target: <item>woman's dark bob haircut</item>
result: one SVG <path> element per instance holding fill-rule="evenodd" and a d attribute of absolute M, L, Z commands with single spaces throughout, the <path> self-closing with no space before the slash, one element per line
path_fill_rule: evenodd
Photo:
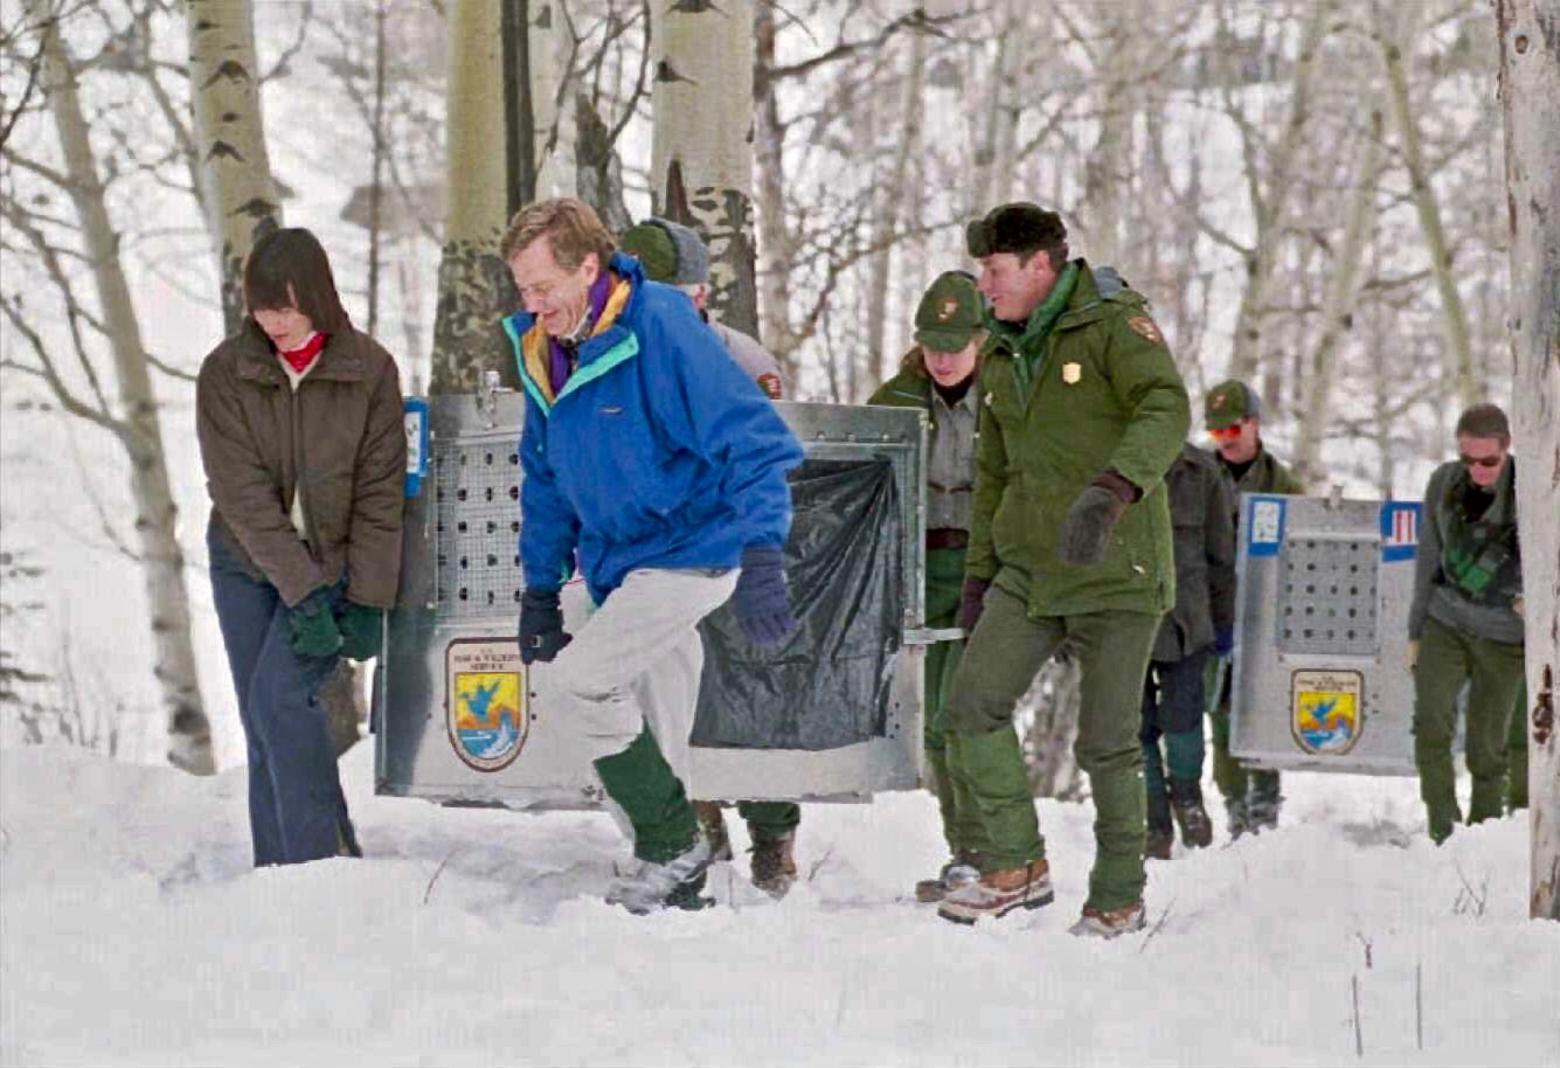
<path fill-rule="evenodd" d="M 243 287 L 246 306 L 250 312 L 295 307 L 310 319 L 315 330 L 327 333 L 339 333 L 350 327 L 350 321 L 341 303 L 326 253 L 315 236 L 305 228 L 273 229 L 257 240 L 245 267 Z"/>

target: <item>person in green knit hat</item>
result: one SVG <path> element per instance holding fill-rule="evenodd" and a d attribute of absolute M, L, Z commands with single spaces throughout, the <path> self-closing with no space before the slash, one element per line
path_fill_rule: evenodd
<path fill-rule="evenodd" d="M 1504 411 L 1492 404 L 1478 404 L 1463 412 L 1455 429 L 1459 458 L 1437 467 L 1425 490 L 1409 625 L 1409 666 L 1414 675 L 1415 699 L 1414 722 L 1415 755 L 1430 837 L 1439 845 L 1464 818 L 1457 801 L 1451 750 L 1460 691 L 1467 685 L 1466 761 L 1473 781 L 1467 823 L 1500 817 L 1507 786 L 1509 737 L 1513 714 L 1524 688 L 1524 626 L 1514 458 L 1509 454 L 1511 435 Z"/>
<path fill-rule="evenodd" d="M 940 917 L 971 924 L 1053 901 L 1049 869 L 1014 719 L 1016 708 L 1041 666 L 1066 648 L 1081 666 L 1081 704 L 1075 756 L 1089 777 L 1095 809 L 1096 856 L 1076 934 L 1109 938 L 1144 927 L 1145 798 L 1139 724 L 1145 672 L 1162 617 L 1175 601 L 1175 574 L 1165 474 L 1179 453 L 1191 421 L 1186 390 L 1144 296 L 1129 289 L 1115 272 L 1069 258 L 1065 226 L 1057 215 L 1027 202 L 998 206 L 966 229 L 968 252 L 980 262 L 979 288 L 991 303 L 984 359 L 976 483 L 960 611 L 968 642 L 952 681 L 948 713 L 953 732 L 948 764 L 956 790 L 969 790 L 988 840 L 979 878 L 952 890 L 937 907 Z"/>
<path fill-rule="evenodd" d="M 956 628 L 973 502 L 976 433 L 979 411 L 979 353 L 988 336 L 984 328 L 984 303 L 971 274 L 951 270 L 938 276 L 922 296 L 915 315 L 914 345 L 902 358 L 899 371 L 872 394 L 867 404 L 915 408 L 928 413 L 925 621 L 930 629 Z M 985 845 L 983 827 L 967 791 L 958 793 L 947 766 L 950 730 L 946 716 L 947 689 L 963 648 L 963 640 L 946 640 L 928 646 L 924 666 L 923 742 L 928 782 L 937 796 L 949 857 L 937 876 L 920 881 L 914 891 L 919 902 L 937 902 L 963 883 L 977 879 Z"/>

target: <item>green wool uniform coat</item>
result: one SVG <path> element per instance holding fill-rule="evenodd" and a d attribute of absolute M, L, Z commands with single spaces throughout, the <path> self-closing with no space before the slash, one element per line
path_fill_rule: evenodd
<path fill-rule="evenodd" d="M 1062 616 L 1108 610 L 1162 614 L 1174 605 L 1174 569 L 1171 521 L 1163 478 L 1187 435 L 1191 416 L 1185 387 L 1141 293 L 1114 285 L 1103 293 L 1088 265 L 1079 260 L 1080 274 L 1070 301 L 1037 352 L 1025 353 L 1011 338 L 996 333 L 986 349 L 977 481 L 967 575 L 992 582 L 1028 602 L 1030 616 Z M 1104 562 L 1094 567 L 1069 567 L 1056 556 L 1058 530 L 1070 506 L 1092 478 L 1112 468 L 1144 491 L 1121 519 Z M 1034 358 L 1030 391 L 1022 395 L 1016 362 L 1022 355 Z"/>

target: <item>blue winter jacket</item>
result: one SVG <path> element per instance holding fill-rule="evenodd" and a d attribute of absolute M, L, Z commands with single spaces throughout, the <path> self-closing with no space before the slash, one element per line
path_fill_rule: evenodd
<path fill-rule="evenodd" d="M 527 588 L 555 592 L 572 573 L 575 551 L 593 599 L 599 604 L 636 568 L 729 568 L 738 566 L 745 546 L 783 546 L 790 530 L 791 502 L 786 473 L 802 461 L 802 448 L 759 387 L 742 372 L 681 290 L 646 280 L 636 259 L 615 253 L 609 269 L 630 284 L 628 296 L 610 327 L 579 345 L 577 367 L 554 401 L 549 401 L 543 328 L 525 311 L 502 321 L 514 347 L 527 402 L 520 452 L 523 472 L 520 550 Z M 532 361 L 526 358 L 526 334 L 532 330 Z"/>

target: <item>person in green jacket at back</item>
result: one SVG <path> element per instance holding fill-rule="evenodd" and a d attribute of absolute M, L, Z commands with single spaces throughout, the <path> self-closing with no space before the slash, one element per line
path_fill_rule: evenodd
<path fill-rule="evenodd" d="M 1503 792 L 1509 801 L 1526 800 L 1509 792 L 1508 757 L 1514 712 L 1524 693 L 1524 631 L 1521 560 L 1515 487 L 1516 461 L 1510 453 L 1511 435 L 1506 415 L 1499 407 L 1485 402 L 1463 411 L 1456 428 L 1457 459 L 1436 467 L 1425 490 L 1412 602 L 1408 621 L 1409 663 L 1415 686 L 1414 732 L 1415 755 L 1430 837 L 1439 845 L 1464 818 L 1457 799 L 1452 753 L 1459 695 L 1466 686 L 1466 761 L 1473 785 L 1466 820 L 1470 824 L 1501 816 Z"/>
<path fill-rule="evenodd" d="M 1248 493 L 1304 495 L 1305 485 L 1266 448 L 1261 438 L 1260 398 L 1253 388 L 1240 380 L 1228 380 L 1214 387 L 1205 398 L 1205 422 L 1230 493 L 1237 531 L 1239 526 L 1240 494 Z M 1282 802 L 1280 773 L 1272 770 L 1246 768 L 1229 751 L 1231 659 L 1229 642 L 1221 642 L 1217 657 L 1211 662 L 1209 687 L 1211 730 L 1214 752 L 1213 771 L 1216 784 L 1224 798 L 1231 837 L 1277 826 Z"/>
<path fill-rule="evenodd" d="M 972 275 L 952 270 L 937 277 L 922 297 L 915 316 L 914 346 L 903 356 L 899 371 L 870 396 L 868 404 L 916 408 L 927 413 L 929 423 L 924 615 L 929 629 L 956 628 L 969 534 L 975 476 L 976 433 L 979 411 L 979 353 L 988 336 L 983 326 L 984 303 Z M 949 728 L 946 717 L 947 688 L 964 646 L 963 640 L 947 640 L 927 647 L 924 666 L 924 751 L 929 782 L 937 797 L 950 858 L 936 877 L 919 881 L 915 889 L 917 901 L 940 902 L 950 889 L 978 878 L 985 847 L 983 827 L 967 791 L 957 792 L 947 766 Z"/>
<path fill-rule="evenodd" d="M 1144 298 L 1113 273 L 1069 258 L 1065 226 L 1056 214 L 1026 202 L 998 206 L 966 229 L 968 252 L 981 263 L 979 287 L 991 304 L 982 388 L 978 468 L 960 620 L 970 635 L 952 684 L 948 715 L 954 731 L 948 761 L 956 789 L 969 789 L 990 844 L 978 879 L 951 891 L 937 907 L 942 918 L 966 924 L 1048 904 L 1054 895 L 1015 721 L 1016 707 L 1042 666 L 1066 647 L 1081 666 L 1081 705 L 1075 755 L 1090 779 L 1095 810 L 1095 861 L 1076 934 L 1109 938 L 1144 926 L 1145 792 L 1139 726 L 1145 671 L 1162 616 L 1174 604 L 1175 584 L 1170 515 L 1163 480 L 1187 433 L 1190 417 L 1186 389 Z"/>

